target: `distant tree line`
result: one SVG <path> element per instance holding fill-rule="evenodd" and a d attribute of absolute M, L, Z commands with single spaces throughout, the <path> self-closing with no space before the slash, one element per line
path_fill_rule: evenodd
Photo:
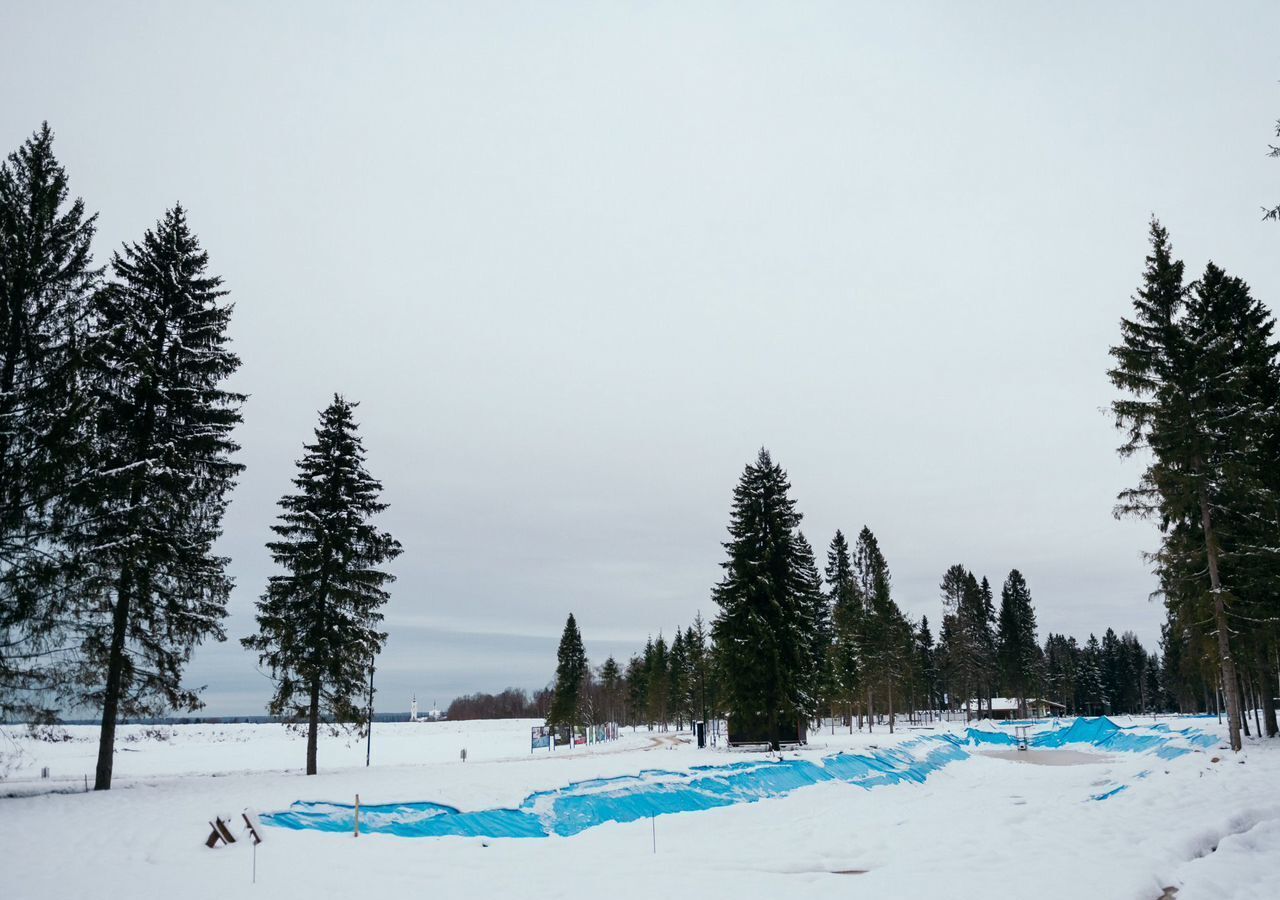
<path fill-rule="evenodd" d="M 243 470 L 233 437 L 246 397 L 225 386 L 240 365 L 227 336 L 233 307 L 180 203 L 164 211 L 153 227 L 112 253 L 107 267 L 95 265 L 91 252 L 97 217 L 70 195 L 68 175 L 53 153 L 53 134 L 46 123 L 0 163 L 0 720 L 53 721 L 65 711 L 96 709 L 101 723 L 94 788 L 111 787 L 117 722 L 201 708 L 199 693 L 182 678 L 194 649 L 205 640 L 225 641 L 223 622 L 232 585 L 227 559 L 214 551 L 234 483 Z M 316 771 L 316 737 L 321 721 L 363 727 L 373 712 L 370 673 L 386 637 L 379 627 L 391 577 L 381 567 L 400 552 L 399 544 L 368 521 L 383 509 L 380 484 L 367 474 L 352 412 L 355 405 L 335 395 L 302 459 L 269 548 L 283 574 L 272 577 L 259 605 L 258 632 L 244 642 L 258 653 L 277 689 L 268 710 L 308 729 L 307 772 Z"/>
<path fill-rule="evenodd" d="M 458 697 L 452 700 L 447 709 L 446 718 L 453 720 L 531 718 L 544 718 L 550 713 L 552 692 L 550 688 L 540 689 L 531 693 L 521 688 L 510 687 L 496 694 L 478 692 Z"/>
<path fill-rule="evenodd" d="M 991 713 L 993 697 L 1014 698 L 1024 715 L 1031 699 L 1052 701 L 1067 715 L 1137 714 L 1216 711 L 1223 699 L 1167 625 L 1159 652 L 1145 647 L 1134 633 L 1106 629 L 1101 640 L 1091 633 L 1085 641 L 1052 632 L 1039 642 L 1035 607 L 1027 580 L 1017 568 L 1008 572 L 997 599 L 989 581 L 959 564 L 949 566 L 940 580 L 941 624 L 936 643 L 926 616 L 916 621 L 902 611 L 893 597 L 891 571 L 874 534 L 864 526 L 851 547 L 840 530 L 832 537 L 821 576 L 803 534 L 785 473 L 764 450 L 747 468 L 735 489 L 724 577 L 712 594 L 721 610 L 709 629 L 700 615 L 668 640 L 661 632 L 622 667 L 611 656 L 596 670 L 588 664 L 576 620 L 571 615 L 561 640 L 548 720 L 552 725 L 612 721 L 659 730 L 723 716 L 743 716 L 778 734 L 787 719 L 812 722 L 826 715 L 860 729 L 881 721 L 892 731 L 899 716 L 946 710 L 978 717 Z M 1267 716 L 1263 685 L 1255 682 L 1248 699 Z"/>

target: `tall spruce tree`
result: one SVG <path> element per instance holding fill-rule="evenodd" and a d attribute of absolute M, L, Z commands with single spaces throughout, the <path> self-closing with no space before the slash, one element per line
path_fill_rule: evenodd
<path fill-rule="evenodd" d="M 698 611 L 693 623 L 686 631 L 685 640 L 690 662 L 692 703 L 693 710 L 699 720 L 705 722 L 709 719 L 711 701 L 714 690 L 711 649 L 707 646 L 708 634 L 702 615 Z"/>
<path fill-rule="evenodd" d="M 1091 634 L 1081 651 L 1078 665 L 1076 706 L 1087 715 L 1099 715 L 1105 712 L 1108 699 L 1103 681 L 1101 648 L 1095 635 Z"/>
<path fill-rule="evenodd" d="M 831 677 L 833 693 L 849 706 L 850 730 L 853 726 L 853 705 L 860 693 L 862 669 L 859 646 L 865 611 L 864 603 L 854 576 L 850 548 L 842 532 L 838 529 L 829 547 L 825 572 L 832 612 L 833 647 L 832 652 Z"/>
<path fill-rule="evenodd" d="M 763 733 L 776 748 L 780 744 L 781 724 L 806 721 L 816 712 L 817 702 L 812 693 L 812 651 L 813 607 L 804 587 L 807 578 L 795 534 L 802 516 L 796 511 L 785 472 L 763 448 L 754 463 L 747 465 L 734 491 L 723 578 L 712 594 L 720 609 L 712 629 L 724 678 L 724 700 L 734 728 Z"/>
<path fill-rule="evenodd" d="M 949 687 L 962 694 L 967 719 L 972 713 L 973 700 L 977 700 L 980 715 L 984 696 L 988 697 L 994 666 L 994 641 L 990 619 L 989 587 L 985 590 L 975 576 L 961 564 L 955 564 L 945 572 L 940 587 L 944 609 L 942 654 Z"/>
<path fill-rule="evenodd" d="M 979 585 L 981 602 L 980 633 L 979 641 L 981 649 L 983 693 L 988 702 L 988 712 L 990 712 L 992 699 L 996 694 L 996 689 L 999 678 L 999 670 L 997 658 L 997 613 L 994 601 L 994 594 L 987 576 L 983 576 Z"/>
<path fill-rule="evenodd" d="M 601 711 L 608 722 L 620 722 L 619 711 L 623 675 L 620 668 L 613 656 L 609 656 L 600 668 L 599 678 L 604 706 Z"/>
<path fill-rule="evenodd" d="M 1047 636 L 1044 650 L 1045 662 L 1045 683 L 1048 697 L 1063 705 L 1065 711 L 1074 713 L 1076 709 L 1076 676 L 1079 652 L 1075 639 L 1051 633 Z"/>
<path fill-rule="evenodd" d="M 1125 395 L 1112 403 L 1117 425 L 1127 436 L 1119 451 L 1124 456 L 1150 450 L 1149 462 L 1136 487 L 1122 493 L 1115 513 L 1156 519 L 1165 538 L 1155 560 L 1167 600 L 1207 608 L 1208 616 L 1186 615 L 1189 621 L 1210 617 L 1225 694 L 1231 747 L 1240 750 L 1241 711 L 1236 686 L 1239 676 L 1230 620 L 1240 607 L 1247 608 L 1257 572 L 1270 584 L 1277 566 L 1275 541 L 1266 537 L 1280 528 L 1276 506 L 1276 346 L 1271 341 L 1272 319 L 1243 283 L 1210 263 L 1203 277 L 1188 288 L 1183 282 L 1184 265 L 1173 258 L 1166 231 L 1155 220 L 1151 224 L 1151 247 L 1141 286 L 1134 299 L 1134 317 L 1121 322 L 1121 343 L 1110 350 L 1115 362 L 1108 376 Z"/>
<path fill-rule="evenodd" d="M 831 604 L 824 593 L 813 550 L 802 532 L 797 531 L 795 547 L 797 591 L 808 608 L 807 634 L 809 649 L 808 671 L 803 689 L 812 699 L 810 715 L 817 711 L 819 703 L 831 696 L 832 678 L 831 656 L 832 640 L 832 619 Z"/>
<path fill-rule="evenodd" d="M 660 730 L 666 731 L 669 719 L 669 657 L 667 643 L 661 631 L 656 640 L 646 645 L 646 697 L 648 721 L 657 724 Z"/>
<path fill-rule="evenodd" d="M 70 200 L 67 174 L 53 153 L 53 135 L 47 123 L 0 163 L 0 718 L 52 715 L 41 695 L 51 687 L 70 644 L 68 606 L 79 589 L 65 531 L 76 520 L 65 487 L 79 478 L 87 449 L 88 394 L 83 389 L 83 345 L 91 296 L 101 270 L 93 268 L 90 252 L 96 216 L 86 216 L 83 200 Z"/>
<path fill-rule="evenodd" d="M 389 533 L 379 530 L 371 520 L 388 507 L 380 498 L 383 486 L 365 470 L 365 452 L 354 418 L 355 404 L 338 395 L 321 414 L 313 443 L 306 444 L 292 483 L 298 492 L 281 497 L 279 522 L 271 527 L 279 539 L 268 544 L 273 560 L 285 573 L 272 576 L 257 606 L 258 633 L 241 640 L 246 648 L 257 651 L 276 686 L 268 711 L 307 729 L 306 771 L 309 776 L 317 772 L 317 741 L 322 715 L 341 725 L 367 726 L 371 711 L 365 703 L 372 666 L 388 635 L 380 629 L 393 575 L 381 568 L 400 554 L 403 548 Z"/>
<path fill-rule="evenodd" d="M 565 624 L 557 651 L 557 663 L 551 710 L 548 716 L 548 724 L 554 726 L 574 726 L 585 723 L 582 717 L 583 683 L 588 671 L 588 663 L 582 639 L 574 615 L 570 613 Z"/>
<path fill-rule="evenodd" d="M 936 710 L 939 706 L 938 670 L 936 660 L 936 649 L 927 616 L 922 616 L 915 638 L 916 666 L 925 710 Z"/>
<path fill-rule="evenodd" d="M 628 707 L 626 721 L 634 728 L 643 722 L 647 723 L 647 685 L 644 655 L 633 655 L 629 660 L 626 670 L 626 701 Z"/>
<path fill-rule="evenodd" d="M 1009 574 L 1002 588 L 998 624 L 997 653 L 1003 685 L 1018 702 L 1020 714 L 1026 716 L 1026 701 L 1033 686 L 1040 658 L 1040 651 L 1036 636 L 1035 614 L 1029 589 L 1021 573 L 1015 568 Z"/>
<path fill-rule="evenodd" d="M 213 553 L 230 489 L 243 467 L 230 459 L 238 447 L 231 437 L 244 396 L 221 387 L 240 364 L 229 348 L 226 331 L 232 310 L 218 277 L 207 274 L 208 256 L 188 226 L 184 209 L 175 205 L 142 239 L 113 255 L 111 280 L 94 296 L 94 334 L 86 349 L 92 361 L 92 468 L 68 491 L 86 517 L 71 538 L 89 568 L 75 611 L 80 646 L 78 671 L 68 691 L 73 702 L 98 706 L 102 723 L 94 787 L 102 791 L 111 787 L 115 728 L 119 717 L 161 713 L 167 709 L 196 710 L 201 704 L 196 692 L 182 685 L 182 671 L 195 646 L 205 639 L 225 640 L 221 624 L 232 582 L 225 570 L 228 560 Z"/>
<path fill-rule="evenodd" d="M 676 730 L 681 730 L 685 716 L 688 712 L 688 660 L 683 633 L 677 628 L 670 647 L 667 688 L 671 714 L 675 720 Z"/>
<path fill-rule="evenodd" d="M 908 680 L 913 661 L 913 629 L 892 597 L 890 572 L 885 558 L 873 533 L 864 525 L 855 543 L 853 563 L 854 578 L 859 594 L 864 600 L 862 632 L 859 642 L 870 729 L 875 713 L 875 696 L 884 696 L 890 731 L 894 729 L 895 714 L 894 689 Z"/>

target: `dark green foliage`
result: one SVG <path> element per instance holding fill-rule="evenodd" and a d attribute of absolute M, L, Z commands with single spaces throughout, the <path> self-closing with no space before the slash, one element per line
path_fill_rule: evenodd
<path fill-rule="evenodd" d="M 648 722 L 647 715 L 647 675 L 645 667 L 645 659 L 641 656 L 634 656 L 629 660 L 626 670 L 626 686 L 627 710 L 623 720 L 634 727 L 640 724 Z"/>
<path fill-rule="evenodd" d="M 708 645 L 709 636 L 700 612 L 695 616 L 694 623 L 686 629 L 685 642 L 689 658 L 691 706 L 695 719 L 706 722 L 715 709 L 716 684 L 711 649 Z"/>
<path fill-rule="evenodd" d="M 601 693 L 601 710 L 605 722 L 619 722 L 620 718 L 622 702 L 623 674 L 616 660 L 611 655 L 601 666 L 599 674 L 599 682 Z"/>
<path fill-rule="evenodd" d="M 1102 668 L 1102 653 L 1097 639 L 1092 633 L 1081 653 L 1077 667 L 1076 688 L 1076 709 L 1086 715 L 1100 715 L 1105 712 L 1109 699 L 1106 693 Z"/>
<path fill-rule="evenodd" d="M 1161 712 L 1168 709 L 1168 705 L 1165 699 L 1162 684 L 1162 674 L 1160 660 L 1156 653 L 1146 654 L 1142 670 L 1141 695 L 1141 712 Z"/>
<path fill-rule="evenodd" d="M 78 591 L 77 572 L 66 533 L 76 522 L 65 491 L 86 465 L 88 400 L 83 389 L 83 350 L 91 295 L 101 271 L 93 268 L 90 253 L 96 216 L 86 216 L 82 199 L 70 200 L 67 174 L 52 153 L 53 135 L 46 123 L 0 164 L 0 720 L 17 715 L 39 718 L 50 715 L 39 692 L 48 690 L 65 668 L 73 636 L 68 633 L 69 605 Z"/>
<path fill-rule="evenodd" d="M 803 691 L 812 698 L 812 710 L 816 711 L 821 701 L 832 697 L 832 643 L 833 637 L 832 606 L 822 589 L 822 583 L 812 548 L 802 532 L 796 532 L 795 556 L 797 580 L 796 592 L 807 607 L 808 631 L 806 636 L 808 645 L 807 678 Z"/>
<path fill-rule="evenodd" d="M 242 467 L 230 459 L 238 447 L 231 437 L 244 397 L 220 386 L 240 366 L 226 335 L 231 312 L 218 278 L 207 273 L 208 257 L 187 225 L 185 211 L 177 205 L 137 242 L 112 255 L 112 278 L 93 298 L 94 333 L 86 349 L 91 362 L 93 465 L 69 493 L 85 516 L 72 537 L 88 571 L 75 616 L 80 643 L 79 666 L 70 699 L 102 709 L 103 723 L 97 778 L 99 790 L 110 787 L 114 725 L 119 717 L 199 708 L 198 695 L 181 684 L 182 671 L 195 646 L 206 638 L 225 639 L 221 624 L 232 582 L 225 571 L 228 560 L 213 553 L 230 489 Z"/>
<path fill-rule="evenodd" d="M 670 664 L 667 644 L 661 632 L 656 641 L 649 642 L 646 647 L 644 663 L 645 663 L 646 703 L 648 722 L 659 726 L 665 731 L 669 720 L 669 670 Z"/>
<path fill-rule="evenodd" d="M 873 533 L 864 525 L 855 544 L 853 562 L 853 574 L 858 593 L 864 601 L 861 635 L 859 642 L 863 685 L 868 693 L 868 715 L 875 715 L 874 696 L 878 694 L 884 697 L 891 732 L 894 726 L 895 714 L 894 692 L 910 684 L 914 666 L 914 629 L 892 597 L 891 578 L 887 562 Z"/>
<path fill-rule="evenodd" d="M 353 416 L 354 404 L 337 395 L 321 414 L 314 443 L 306 444 L 293 481 L 296 491 L 278 501 L 283 513 L 272 529 L 279 539 L 268 544 L 274 562 L 285 571 L 271 577 L 257 607 L 258 633 L 243 639 L 243 646 L 256 652 L 277 686 L 268 710 L 294 723 L 305 723 L 308 733 L 307 774 L 316 772 L 316 740 L 321 714 L 341 725 L 368 723 L 367 686 L 374 661 L 388 637 L 380 628 L 392 575 L 380 568 L 400 554 L 400 544 L 370 520 L 388 507 L 380 498 L 382 486 L 364 467 L 365 453 Z"/>
<path fill-rule="evenodd" d="M 677 730 L 681 729 L 689 716 L 689 687 L 688 658 L 685 646 L 683 633 L 677 628 L 669 650 L 667 673 L 667 695 L 671 717 L 674 718 Z"/>
<path fill-rule="evenodd" d="M 1036 635 L 1036 622 L 1029 589 L 1021 573 L 1015 568 L 1009 574 L 1002 588 L 997 637 L 999 669 L 1003 683 L 1010 696 L 1018 699 L 1021 710 L 1025 715 L 1025 700 L 1032 695 L 1038 683 L 1041 655 Z"/>
<path fill-rule="evenodd" d="M 953 706 L 963 705 L 969 711 L 975 698 L 981 710 L 984 698 L 992 696 L 996 671 L 995 640 L 992 625 L 992 602 L 989 585 L 984 577 L 981 583 L 962 565 L 956 564 L 947 569 L 940 584 L 944 613 L 942 639 L 938 648 L 950 692 Z"/>
<path fill-rule="evenodd" d="M 1125 456 L 1147 449 L 1149 461 L 1136 487 L 1122 493 L 1115 513 L 1154 518 L 1163 534 L 1162 548 L 1154 557 L 1163 593 L 1182 629 L 1192 633 L 1208 622 L 1224 684 L 1237 683 L 1237 653 L 1269 642 L 1234 638 L 1232 621 L 1266 621 L 1273 617 L 1256 613 L 1275 609 L 1274 585 L 1280 562 L 1274 535 L 1280 527 L 1277 478 L 1280 382 L 1270 313 L 1250 295 L 1248 286 L 1211 263 L 1196 283 L 1184 286 L 1182 262 L 1173 259 L 1166 230 L 1152 221 L 1151 246 L 1142 285 L 1134 299 L 1134 318 L 1121 321 L 1122 342 L 1111 350 L 1115 363 L 1108 376 L 1125 395 L 1112 404 L 1117 426 L 1127 434 L 1119 452 Z M 1240 748 L 1241 715 L 1235 691 L 1225 692 L 1231 747 Z M 1269 641 L 1275 630 L 1273 623 L 1266 628 Z"/>
<path fill-rule="evenodd" d="M 712 629 L 724 678 L 724 703 L 730 715 L 771 735 L 776 745 L 780 721 L 807 721 L 818 708 L 814 693 L 812 576 L 796 534 L 801 518 L 789 494 L 790 486 L 784 472 L 762 448 L 756 462 L 746 467 L 734 493 L 723 578 L 712 594 L 720 609 Z"/>
<path fill-rule="evenodd" d="M 941 696 L 934 640 L 929 627 L 927 616 L 922 616 L 915 638 L 916 663 L 915 667 L 921 707 L 927 710 L 935 710 L 941 708 Z"/>
<path fill-rule="evenodd" d="M 547 723 L 554 726 L 573 726 L 585 724 L 586 719 L 583 715 L 584 682 L 589 670 L 588 662 L 580 632 L 572 612 L 567 619 L 557 651 L 557 664 L 552 703 Z"/>
<path fill-rule="evenodd" d="M 830 666 L 832 695 L 850 704 L 859 695 L 862 686 L 861 675 L 862 671 L 859 644 L 862 634 L 865 605 L 854 577 L 850 549 L 842 532 L 837 530 L 828 550 L 827 565 L 825 572 L 832 612 L 833 643 Z"/>
<path fill-rule="evenodd" d="M 1046 640 L 1044 651 L 1044 680 L 1045 698 L 1061 704 L 1066 712 L 1076 712 L 1077 679 L 1080 657 L 1080 651 L 1074 637 L 1050 633 Z"/>

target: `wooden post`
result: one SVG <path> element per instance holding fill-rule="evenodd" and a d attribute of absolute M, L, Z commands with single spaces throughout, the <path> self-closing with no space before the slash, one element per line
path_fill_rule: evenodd
<path fill-rule="evenodd" d="M 355 794 L 354 817 L 354 836 L 359 837 L 359 822 L 360 804 L 359 795 Z"/>
<path fill-rule="evenodd" d="M 369 692 L 368 696 L 369 700 L 368 713 L 366 757 L 366 767 L 369 767 L 371 762 L 371 748 L 372 728 L 374 712 L 374 673 L 375 667 L 371 659 L 369 683 Z"/>

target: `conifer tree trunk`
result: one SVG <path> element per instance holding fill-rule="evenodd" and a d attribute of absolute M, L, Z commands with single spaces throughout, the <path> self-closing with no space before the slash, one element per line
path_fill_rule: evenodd
<path fill-rule="evenodd" d="M 1228 626 L 1219 574 L 1217 548 L 1213 535 L 1212 521 L 1208 501 L 1202 487 L 1200 493 L 1200 504 L 1214 612 L 1214 617 L 1228 717 L 1229 740 L 1232 751 L 1238 751 L 1242 749 L 1241 730 L 1241 714 L 1238 700 L 1236 670 L 1230 647 Z"/>
<path fill-rule="evenodd" d="M 306 775 L 317 775 L 317 749 L 319 722 L 320 688 L 319 678 L 315 677 L 311 682 L 308 718 L 308 727 Z"/>
<path fill-rule="evenodd" d="M 873 732 L 874 716 L 874 711 L 873 694 L 872 689 L 868 686 L 867 693 L 867 719 L 868 733 Z"/>
<path fill-rule="evenodd" d="M 119 582 L 115 607 L 113 611 L 112 636 L 110 645 L 95 777 L 95 790 L 110 790 L 113 771 L 114 737 L 116 730 L 119 702 L 122 686 L 124 659 L 124 643 L 131 596 L 127 568 Z"/>
<path fill-rule="evenodd" d="M 1275 679 L 1271 660 L 1265 652 L 1261 655 L 1260 670 L 1261 689 L 1260 694 L 1266 737 L 1271 738 L 1276 737 L 1280 730 L 1280 726 L 1277 722 L 1277 713 L 1272 690 Z"/>
<path fill-rule="evenodd" d="M 109 652 L 106 684 L 104 690 L 102 724 L 100 729 L 99 750 L 95 776 L 95 790 L 110 790 L 112 780 L 114 744 L 120 698 L 123 686 L 124 646 L 128 625 L 134 585 L 132 564 L 127 562 L 122 567 L 117 586 L 117 596 L 112 621 L 112 634 Z M 140 479 L 135 478 L 130 489 L 130 533 L 137 528 L 137 512 L 143 499 L 143 486 Z M 149 446 L 154 425 L 154 408 L 148 403 L 144 416 L 144 422 L 140 447 Z"/>
<path fill-rule="evenodd" d="M 1237 701 L 1241 714 L 1242 735 L 1248 738 L 1251 734 L 1249 723 L 1249 707 L 1247 689 L 1244 676 L 1238 673 L 1236 685 Z"/>
<path fill-rule="evenodd" d="M 1249 679 L 1249 685 L 1250 709 L 1253 714 L 1255 725 L 1255 735 L 1261 737 L 1263 733 L 1261 721 L 1261 715 L 1260 710 L 1261 704 L 1258 692 L 1258 683 L 1251 671 Z"/>

